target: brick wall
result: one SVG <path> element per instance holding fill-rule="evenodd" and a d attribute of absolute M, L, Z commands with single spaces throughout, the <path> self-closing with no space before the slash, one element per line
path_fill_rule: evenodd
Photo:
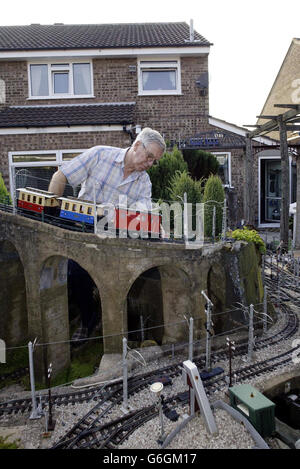
<path fill-rule="evenodd" d="M 94 94 L 96 98 L 86 99 L 62 99 L 28 100 L 28 73 L 26 61 L 0 62 L 0 78 L 6 82 L 6 103 L 0 105 L 0 109 L 6 106 L 20 105 L 73 104 L 115 102 L 136 102 L 136 123 L 143 127 L 148 126 L 152 127 L 163 133 L 166 139 L 171 139 L 186 135 L 191 135 L 208 129 L 208 96 L 202 97 L 195 83 L 201 74 L 208 71 L 208 60 L 206 56 L 201 57 L 185 57 L 181 59 L 181 77 L 182 95 L 169 96 L 138 96 L 138 70 L 136 58 L 107 59 L 93 59 Z M 6 184 L 8 184 L 8 151 L 15 151 L 87 148 L 99 144 L 111 145 L 124 147 L 130 144 L 129 136 L 122 132 L 110 132 L 96 133 L 88 132 L 86 133 L 79 133 L 12 135 L 0 136 L 0 170 L 3 174 Z M 136 70 L 133 74 L 129 70 L 129 65 L 136 65 Z"/>
<path fill-rule="evenodd" d="M 102 144 L 126 148 L 131 145 L 129 135 L 119 131 L 115 131 L 113 132 L 100 132 L 72 133 L 50 134 L 11 135 L 0 136 L 1 145 L 0 148 L 0 171 L 2 174 L 7 188 L 9 187 L 8 158 L 8 152 L 13 151 L 21 151 L 48 150 L 75 149 L 88 148 Z"/>
<path fill-rule="evenodd" d="M 195 82 L 200 75 L 208 70 L 208 63 L 207 56 L 202 57 L 185 57 L 181 59 L 181 73 L 182 95 L 176 96 L 138 96 L 138 71 L 136 58 L 108 59 L 93 59 L 94 94 L 96 98 L 84 99 L 64 99 L 28 100 L 28 74 L 26 61 L 0 62 L 0 78 L 6 82 L 6 103 L 0 107 L 18 105 L 72 104 L 114 102 L 129 102 L 133 101 L 137 103 L 137 123 L 143 126 L 147 125 L 152 126 L 165 133 L 170 138 L 177 132 L 195 132 L 207 125 L 208 115 L 208 96 L 204 97 L 200 96 L 199 90 L 196 86 Z M 136 72 L 132 73 L 128 70 L 130 65 L 136 65 Z"/>

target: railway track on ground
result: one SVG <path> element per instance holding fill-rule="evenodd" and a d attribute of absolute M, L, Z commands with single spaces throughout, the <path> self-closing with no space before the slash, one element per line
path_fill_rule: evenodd
<path fill-rule="evenodd" d="M 110 422 L 103 422 L 111 410 L 123 400 L 123 388 L 121 379 L 115 383 L 104 386 L 97 386 L 92 389 L 63 394 L 53 395 L 52 405 L 56 406 L 67 405 L 71 403 L 96 401 L 95 406 L 58 441 L 54 444 L 53 449 L 90 448 L 108 448 L 117 446 L 123 442 L 133 431 L 144 423 L 157 415 L 157 410 L 152 406 L 137 410 Z M 256 341 L 254 350 L 258 350 L 278 343 L 291 337 L 299 330 L 299 319 L 297 313 L 286 304 L 282 304 L 282 313 L 286 319 L 282 329 L 271 337 L 263 337 Z M 239 370 L 235 371 L 237 382 L 245 380 L 284 366 L 290 362 L 293 349 L 280 355 L 258 363 L 245 366 Z M 182 371 L 182 361 L 171 366 L 131 378 L 128 382 L 128 392 L 129 396 L 142 390 L 156 380 L 165 376 L 172 377 L 180 375 Z M 0 404 L 0 415 L 7 415 L 20 412 L 31 411 L 31 399 L 20 399 Z M 203 383 L 209 397 L 227 385 L 225 373 Z M 165 401 L 165 405 L 186 402 L 188 397 L 184 392 Z M 226 350 L 212 352 L 212 359 L 214 363 L 228 358 Z M 247 353 L 247 343 L 242 343 L 236 346 L 236 352 L 235 356 Z M 275 280 L 265 276 L 271 295 L 277 284 Z M 286 294 L 286 300 L 299 306 L 300 300 L 292 295 Z M 194 361 L 200 370 L 205 367 L 205 359 L 202 357 Z"/>
<path fill-rule="evenodd" d="M 103 423 L 99 423 L 100 419 L 98 418 L 86 425 L 82 422 L 80 432 L 74 436 L 74 427 L 69 431 L 67 439 L 61 439 L 57 444 L 53 446 L 53 449 L 78 448 L 82 449 L 95 448 L 116 448 L 136 430 L 147 421 L 157 416 L 158 412 L 154 405 L 137 410 L 110 422 Z M 236 378 L 236 383 L 240 383 L 245 380 L 254 378 L 264 373 L 268 373 L 281 367 L 285 367 L 290 362 L 294 352 L 300 349 L 300 345 L 288 351 L 275 356 L 253 364 L 249 364 L 235 371 Z M 283 313 L 286 319 L 284 326 L 281 330 L 271 337 L 266 337 L 262 338 L 256 342 L 254 350 L 258 350 L 276 344 L 293 336 L 299 330 L 299 316 L 284 303 L 282 306 Z M 227 385 L 226 376 L 224 374 L 204 383 L 207 395 L 211 398 L 213 398 L 214 393 L 219 391 Z M 184 404 L 188 401 L 188 393 L 181 393 L 172 397 L 165 401 L 165 405 L 170 404 L 174 405 L 179 403 Z M 213 361 L 219 360 L 226 357 L 224 351 L 213 353 Z M 247 344 L 242 344 L 236 347 L 238 353 L 243 354 L 246 350 Z M 274 282 L 270 279 L 266 278 L 269 287 L 275 286 Z M 294 296 L 288 295 L 287 301 L 295 301 Z"/>
<path fill-rule="evenodd" d="M 95 420 L 85 427 L 83 422 L 81 422 L 81 431 L 75 436 L 71 437 L 71 432 L 68 434 L 69 438 L 59 442 L 52 449 L 111 449 L 116 448 L 121 444 L 135 431 L 146 422 L 153 418 L 157 417 L 158 411 L 155 405 L 151 405 L 131 412 L 121 417 L 109 422 L 99 424 L 99 419 Z M 291 354 L 296 350 L 300 350 L 300 345 L 291 350 L 280 355 L 254 364 L 250 364 L 236 371 L 236 384 L 240 383 L 247 379 L 250 379 L 284 366 L 291 361 Z M 203 383 L 209 399 L 213 402 L 213 395 L 227 385 L 226 376 L 221 376 L 209 381 Z M 189 399 L 188 391 L 170 397 L 164 400 L 164 406 L 185 405 Z"/>

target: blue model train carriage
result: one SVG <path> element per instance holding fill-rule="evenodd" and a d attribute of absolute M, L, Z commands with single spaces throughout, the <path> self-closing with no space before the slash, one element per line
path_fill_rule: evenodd
<path fill-rule="evenodd" d="M 94 207 L 94 203 L 89 201 L 80 200 L 76 198 L 70 197 L 66 198 L 64 197 L 60 197 L 61 202 L 60 217 L 64 219 L 70 220 L 75 222 L 79 222 L 91 225 L 93 225 L 95 216 Z M 97 217 L 105 215 L 104 214 L 105 207 L 101 205 L 97 205 Z"/>

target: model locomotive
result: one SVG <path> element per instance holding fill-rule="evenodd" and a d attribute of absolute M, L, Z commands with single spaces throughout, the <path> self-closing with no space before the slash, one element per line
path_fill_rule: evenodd
<path fill-rule="evenodd" d="M 114 229 L 118 232 L 126 232 L 137 236 L 144 237 L 158 238 L 160 235 L 161 215 L 153 211 L 140 211 L 121 206 L 112 208 L 111 206 L 100 204 L 94 204 L 94 202 L 81 200 L 73 197 L 57 197 L 54 193 L 29 187 L 18 189 L 17 206 L 20 213 L 37 218 L 62 227 L 71 227 L 74 229 L 93 232 L 95 220 L 97 222 L 113 211 L 112 216 L 112 224 Z"/>

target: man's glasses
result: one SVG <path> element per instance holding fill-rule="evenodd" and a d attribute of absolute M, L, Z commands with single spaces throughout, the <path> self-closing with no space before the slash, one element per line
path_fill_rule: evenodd
<path fill-rule="evenodd" d="M 145 150 L 146 156 L 148 161 L 152 163 L 152 166 L 154 166 L 158 164 L 158 160 L 156 159 L 155 158 L 152 154 L 148 152 L 144 144 L 142 143 Z"/>

